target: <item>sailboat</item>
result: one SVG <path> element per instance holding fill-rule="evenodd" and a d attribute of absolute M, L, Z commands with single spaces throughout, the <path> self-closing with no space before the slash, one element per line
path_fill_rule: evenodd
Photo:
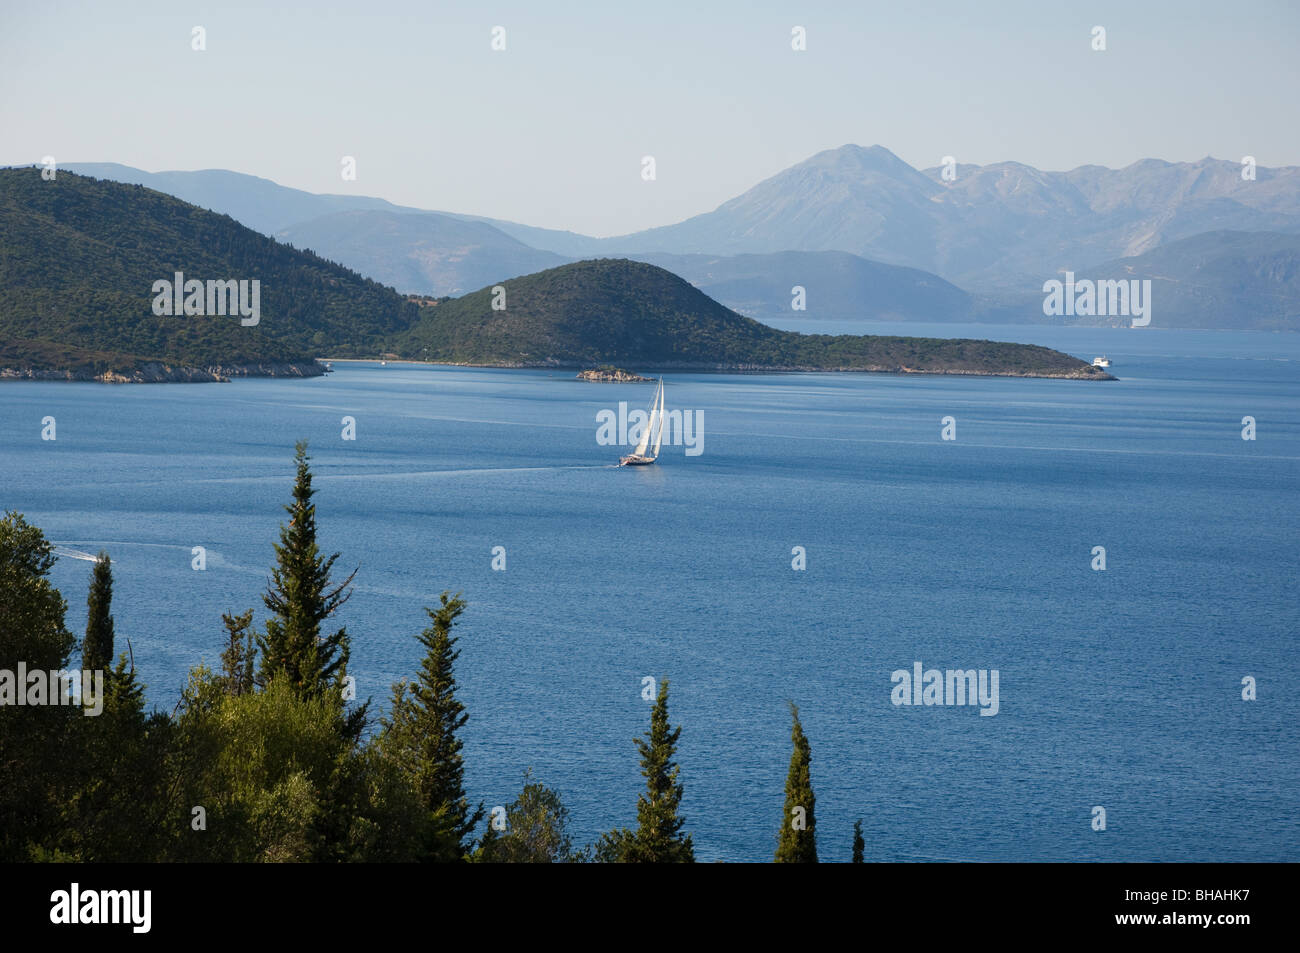
<path fill-rule="evenodd" d="M 665 420 L 664 415 L 664 385 L 661 377 L 656 393 L 652 399 L 650 407 L 649 418 L 636 448 L 632 454 L 622 457 L 618 466 L 641 466 L 654 464 L 659 454 L 662 441 Z M 652 435 L 654 439 L 653 450 L 649 450 Z"/>

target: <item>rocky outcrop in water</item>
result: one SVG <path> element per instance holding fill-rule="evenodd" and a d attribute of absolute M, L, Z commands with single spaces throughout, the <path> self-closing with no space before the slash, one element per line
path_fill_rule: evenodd
<path fill-rule="evenodd" d="M 610 367 L 601 367 L 581 371 L 577 376 L 578 380 L 601 382 L 652 382 L 651 378 L 643 377 L 620 368 Z"/>

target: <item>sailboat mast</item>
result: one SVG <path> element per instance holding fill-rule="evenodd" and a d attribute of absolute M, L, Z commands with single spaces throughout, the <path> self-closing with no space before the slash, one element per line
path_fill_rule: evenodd
<path fill-rule="evenodd" d="M 657 460 L 662 442 L 665 425 L 666 424 L 664 410 L 664 387 L 662 378 L 660 378 L 658 393 L 658 411 L 657 416 L 658 430 L 654 444 L 653 455 Z"/>

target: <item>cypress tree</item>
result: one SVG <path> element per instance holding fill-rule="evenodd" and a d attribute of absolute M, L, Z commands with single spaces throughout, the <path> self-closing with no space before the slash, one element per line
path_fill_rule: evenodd
<path fill-rule="evenodd" d="M 90 758 L 106 760 L 112 771 L 121 774 L 126 750 L 143 738 L 146 719 L 144 712 L 144 687 L 135 676 L 135 660 L 129 639 L 114 665 L 113 658 L 113 562 L 101 551 L 91 572 L 90 589 L 86 596 L 86 636 L 82 643 L 82 667 L 92 671 L 104 671 L 104 714 L 109 716 L 94 725 L 107 733 L 108 742 L 101 740 Z M 103 758 L 104 751 L 113 750 L 113 757 Z M 110 774 L 106 767 L 101 776 Z"/>
<path fill-rule="evenodd" d="M 431 822 L 431 835 L 424 858 L 438 862 L 460 861 L 468 854 L 468 839 L 484 815 L 482 805 L 472 809 L 464 790 L 463 742 L 457 735 L 469 719 L 465 707 L 457 698 L 454 664 L 459 654 L 452 631 L 466 604 L 458 595 L 451 597 L 443 591 L 438 610 L 425 608 L 433 623 L 418 636 L 426 651 L 416 683 L 394 684 L 390 714 L 382 723 L 380 750 L 394 761 L 414 786 Z"/>
<path fill-rule="evenodd" d="M 864 863 L 865 843 L 862 832 L 861 823 L 861 819 L 855 821 L 853 830 L 854 832 L 852 848 L 852 863 Z"/>
<path fill-rule="evenodd" d="M 815 828 L 815 800 L 810 775 L 811 753 L 810 745 L 802 730 L 797 707 L 791 702 L 793 750 L 786 783 L 784 811 L 775 858 L 777 863 L 817 863 Z"/>
<path fill-rule="evenodd" d="M 91 583 L 87 598 L 88 614 L 86 629 L 82 647 L 83 668 L 90 670 L 108 670 L 113 663 L 114 641 L 114 625 L 111 613 L 112 583 L 111 560 L 106 552 L 100 551 L 93 567 Z"/>
<path fill-rule="evenodd" d="M 159 832 L 157 805 L 162 784 L 157 765 L 165 724 L 145 714 L 144 687 L 137 678 L 130 641 L 113 663 L 115 635 L 112 614 L 112 567 L 107 553 L 101 552 L 96 560 L 87 597 L 88 621 L 82 648 L 83 668 L 104 671 L 104 695 L 100 716 L 84 720 L 77 730 L 80 776 L 77 787 L 65 805 L 65 843 L 72 855 L 85 862 L 149 860 Z"/>
<path fill-rule="evenodd" d="M 667 705 L 669 682 L 665 679 L 661 683 L 651 717 L 651 726 L 645 740 L 634 739 L 641 756 L 642 773 L 646 780 L 646 792 L 638 798 L 637 812 L 638 827 L 627 846 L 624 862 L 641 863 L 688 863 L 694 861 L 692 837 L 680 834 L 686 820 L 677 814 L 685 787 L 678 781 L 680 767 L 673 760 L 681 728 L 670 728 Z"/>
<path fill-rule="evenodd" d="M 239 615 L 223 614 L 222 619 L 227 632 L 228 645 L 221 655 L 223 683 L 227 694 L 238 696 L 251 692 L 253 687 L 253 673 L 255 657 L 254 636 L 252 625 L 253 609 Z"/>
<path fill-rule="evenodd" d="M 322 558 L 316 540 L 315 506 L 311 501 L 314 494 L 306 443 L 299 441 L 295 449 L 296 476 L 292 503 L 285 506 L 290 522 L 281 525 L 280 542 L 274 546 L 277 562 L 262 601 L 274 616 L 266 622 L 266 633 L 257 640 L 262 655 L 260 677 L 263 684 L 276 677 L 286 677 L 300 697 L 316 697 L 326 690 L 341 688 L 350 652 L 350 643 L 345 627 L 322 636 L 322 624 L 350 598 L 352 591 L 348 588 L 357 570 L 335 587 L 330 583 L 330 572 L 340 553 Z"/>

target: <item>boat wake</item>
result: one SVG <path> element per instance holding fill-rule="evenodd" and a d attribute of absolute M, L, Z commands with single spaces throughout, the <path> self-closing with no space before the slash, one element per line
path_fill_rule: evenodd
<path fill-rule="evenodd" d="M 98 558 L 96 556 L 86 552 L 61 546 L 56 546 L 53 551 L 54 555 L 60 558 L 67 558 L 85 561 L 95 562 Z"/>
<path fill-rule="evenodd" d="M 617 464 L 593 464 L 591 465 L 560 465 L 535 467 L 495 467 L 405 471 L 392 473 L 313 474 L 313 478 L 318 482 L 420 479 L 434 477 L 448 477 L 511 473 L 550 472 L 572 470 L 617 468 Z"/>

